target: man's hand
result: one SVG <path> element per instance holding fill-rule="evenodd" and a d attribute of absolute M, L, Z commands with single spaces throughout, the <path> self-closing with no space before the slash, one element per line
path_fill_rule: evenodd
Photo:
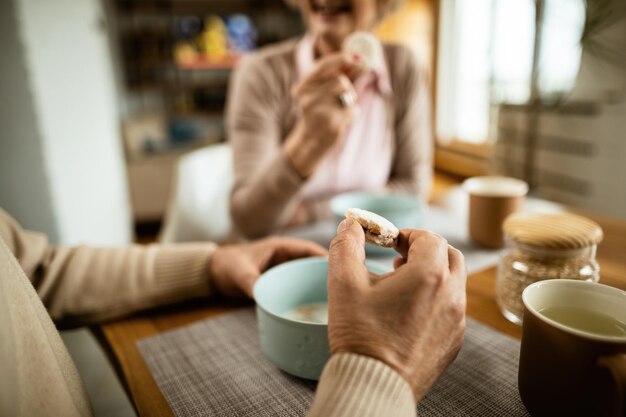
<path fill-rule="evenodd" d="M 446 240 L 431 232 L 402 228 L 398 241 L 398 251 L 402 256 L 393 272 L 379 277 L 370 275 L 365 266 L 364 236 L 362 227 L 354 221 L 346 220 L 338 227 L 338 234 L 331 244 L 329 263 L 329 338 L 332 353 L 349 352 L 370 356 L 383 362 L 397 371 L 408 381 L 419 401 L 456 356 L 462 344 L 465 322 L 466 297 L 465 292 L 466 274 L 463 255 L 459 251 L 448 245 Z"/>
<path fill-rule="evenodd" d="M 324 248 L 312 242 L 300 239 L 277 237 L 273 237 L 246 244 L 221 246 L 216 250 L 211 259 L 210 267 L 211 277 L 215 286 L 220 293 L 227 296 L 247 296 L 252 297 L 252 288 L 261 273 L 271 267 L 289 260 L 312 256 L 326 256 L 327 252 Z"/>

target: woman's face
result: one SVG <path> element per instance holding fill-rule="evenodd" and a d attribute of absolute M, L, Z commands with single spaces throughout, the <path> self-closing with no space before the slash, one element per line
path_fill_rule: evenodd
<path fill-rule="evenodd" d="M 377 4 L 377 0 L 300 0 L 301 7 L 310 32 L 316 35 L 318 42 L 322 42 L 324 49 L 335 51 L 340 50 L 344 39 L 351 33 L 358 30 L 365 31 L 371 30 L 376 23 L 378 15 Z"/>

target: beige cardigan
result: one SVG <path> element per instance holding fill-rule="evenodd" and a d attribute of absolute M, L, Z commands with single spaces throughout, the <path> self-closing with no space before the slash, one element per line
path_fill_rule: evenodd
<path fill-rule="evenodd" d="M 166 248 L 155 246 L 134 246 L 124 249 L 50 246 L 44 235 L 24 230 L 0 208 L 0 416 L 92 416 L 93 412 L 80 377 L 51 319 L 73 324 L 109 319 L 141 309 L 211 293 L 208 265 L 215 248 L 214 244 L 192 244 Z M 381 362 L 367 357 L 351 354 L 340 354 L 333 357 L 326 366 L 309 416 L 415 416 L 415 403 L 410 387 L 401 376 Z"/>
<path fill-rule="evenodd" d="M 296 80 L 295 49 L 297 40 L 289 40 L 263 49 L 245 59 L 233 74 L 229 89 L 227 109 L 227 135 L 233 147 L 235 180 L 231 196 L 231 215 L 238 230 L 248 237 L 256 237 L 267 234 L 288 222 L 300 201 L 299 192 L 305 183 L 282 153 L 282 144 L 296 123 L 295 107 L 291 97 L 291 89 Z M 391 121 L 388 125 L 393 142 L 392 170 L 385 190 L 407 192 L 426 199 L 431 187 L 433 141 L 431 127 L 430 97 L 427 77 L 418 67 L 411 52 L 401 45 L 383 44 L 393 95 L 387 106 Z M 329 216 L 327 201 L 320 201 L 311 207 L 317 218 Z"/>

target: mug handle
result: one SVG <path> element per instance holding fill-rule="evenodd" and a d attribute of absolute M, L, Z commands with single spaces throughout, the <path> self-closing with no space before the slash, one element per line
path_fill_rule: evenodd
<path fill-rule="evenodd" d="M 610 373 L 613 378 L 614 386 L 615 386 L 616 400 L 615 404 L 617 407 L 615 415 L 626 415 L 626 353 L 620 353 L 612 355 L 603 356 L 598 359 L 597 364 L 602 368 L 606 368 Z"/>

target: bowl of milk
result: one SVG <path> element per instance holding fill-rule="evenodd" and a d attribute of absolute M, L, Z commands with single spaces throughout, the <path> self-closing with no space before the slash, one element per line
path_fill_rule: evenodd
<path fill-rule="evenodd" d="M 307 379 L 318 380 L 324 367 L 330 356 L 328 340 L 328 296 L 327 289 L 328 259 L 321 257 L 313 257 L 286 262 L 267 271 L 258 279 L 253 289 L 262 351 L 272 363 L 282 370 L 292 375 Z M 390 271 L 384 266 L 369 261 L 365 263 L 369 271 L 379 275 Z"/>

